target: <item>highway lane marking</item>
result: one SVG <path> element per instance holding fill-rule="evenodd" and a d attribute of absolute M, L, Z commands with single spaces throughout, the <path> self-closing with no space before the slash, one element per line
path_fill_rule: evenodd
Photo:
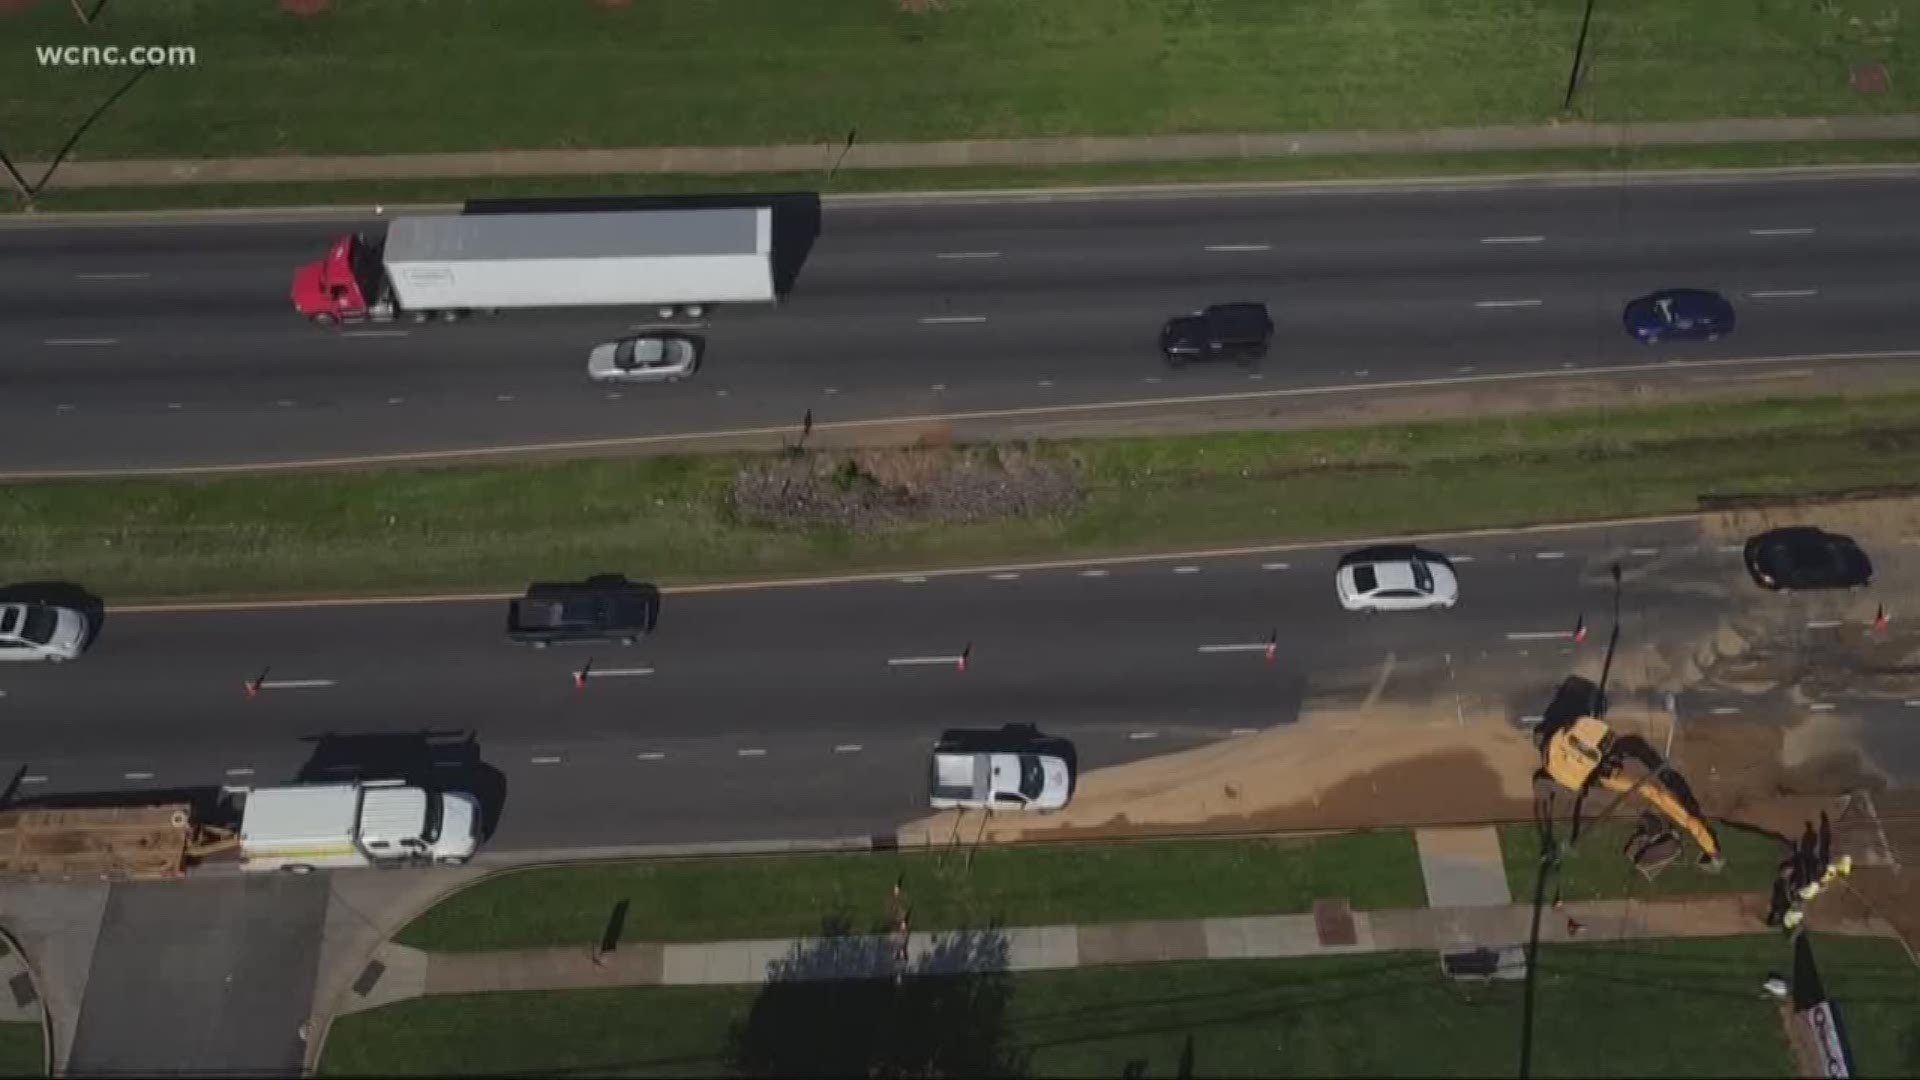
<path fill-rule="evenodd" d="M 1562 630 L 1555 631 L 1508 632 L 1505 636 L 1508 641 L 1530 641 L 1563 640 L 1574 638 L 1574 631 Z"/>
<path fill-rule="evenodd" d="M 529 759 L 531 764 L 539 765 L 556 764 L 561 763 L 562 758 L 558 756 L 537 756 Z"/>
<path fill-rule="evenodd" d="M 44 340 L 43 344 L 50 346 L 113 346 L 120 342 L 115 338 L 55 338 Z"/>
<path fill-rule="evenodd" d="M 1729 706 L 1721 706 L 1715 707 L 1710 710 L 1713 715 L 1733 715 L 1741 712 L 1737 707 Z"/>
<path fill-rule="evenodd" d="M 277 406 L 282 408 L 291 407 L 296 404 L 294 401 L 287 399 L 281 399 L 276 402 Z"/>
<path fill-rule="evenodd" d="M 1811 620 L 1806 623 L 1806 628 L 1816 630 L 1837 628 L 1843 625 L 1842 620 Z"/>
<path fill-rule="evenodd" d="M 508 394 L 498 394 L 495 401 L 503 403 L 511 402 L 515 399 L 514 395 Z"/>
<path fill-rule="evenodd" d="M 153 772 L 137 771 L 135 772 L 127 772 L 123 774 L 123 778 L 127 780 L 149 780 L 154 778 Z"/>
<path fill-rule="evenodd" d="M 1508 236 L 1486 237 L 1479 241 L 1483 244 L 1535 244 L 1544 241 L 1545 237 L 1541 235 L 1526 235 L 1524 236 Z"/>
<path fill-rule="evenodd" d="M 1290 569 L 1290 564 L 1285 562 L 1268 562 L 1260 564 L 1263 571 L 1282 571 Z"/>
<path fill-rule="evenodd" d="M 1173 566 L 1173 573 L 1178 574 L 1197 574 L 1201 572 L 1201 567 L 1193 565 Z"/>
<path fill-rule="evenodd" d="M 789 438 L 792 425 L 775 426 L 425 451 L 229 464 L 174 467 L 16 471 L 0 473 L 0 481 L 215 475 L 372 466 L 635 448 L 652 445 L 752 438 Z M 1047 417 L 1065 414 L 1227 404 L 1396 391 L 1426 390 L 1570 378 L 1568 372 L 1555 368 L 1352 384 L 1333 384 L 1183 396 L 1128 399 L 835 421 L 815 425 L 817 431 L 851 431 L 898 426 Z M 1663 371 L 1704 371 L 1751 366 L 1912 359 L 1920 356 L 1915 349 L 1861 352 L 1659 361 L 1583 369 L 1578 378 L 1607 378 Z"/>
<path fill-rule="evenodd" d="M 1811 711 L 1832 711 L 1838 707 L 1831 703 L 1819 702 L 1809 704 L 1808 707 Z"/>
<path fill-rule="evenodd" d="M 930 316 L 920 318 L 919 323 L 926 325 L 978 324 L 987 322 L 987 316 Z"/>
<path fill-rule="evenodd" d="M 152 276 L 147 272 L 82 272 L 74 275 L 77 280 L 102 282 L 107 281 L 120 281 L 143 280 Z"/>
<path fill-rule="evenodd" d="M 1754 228 L 1748 230 L 1749 235 L 1767 237 L 1802 235 L 1808 235 L 1814 233 L 1816 229 L 1809 227 L 1787 227 L 1783 228 Z"/>
<path fill-rule="evenodd" d="M 737 750 L 737 757 L 758 757 L 765 756 L 767 752 L 764 748 L 744 748 Z"/>
<path fill-rule="evenodd" d="M 1540 306 L 1543 301 L 1533 298 L 1525 299 L 1504 299 L 1476 301 L 1474 307 L 1483 309 L 1516 308 Z"/>
<path fill-rule="evenodd" d="M 1220 244 L 1206 245 L 1203 250 L 1214 253 L 1242 253 L 1263 252 L 1271 250 L 1271 245 L 1264 243 L 1245 243 L 1241 244 Z"/>
<path fill-rule="evenodd" d="M 1158 732 L 1129 732 L 1129 740 L 1149 740 L 1157 737 Z"/>
<path fill-rule="evenodd" d="M 1519 725 L 1528 727 L 1537 726 L 1544 722 L 1544 716 L 1536 714 L 1528 714 L 1518 718 Z"/>
<path fill-rule="evenodd" d="M 1258 733 L 1258 729 L 1246 727 L 1236 727 L 1231 730 L 1230 735 L 1235 736 L 1250 736 Z"/>
<path fill-rule="evenodd" d="M 402 397 L 391 397 L 387 399 L 386 404 L 391 406 L 403 404 L 405 399 Z"/>
<path fill-rule="evenodd" d="M 303 679 L 301 680 L 271 680 L 263 681 L 257 684 L 257 690 L 307 689 L 328 688 L 337 685 L 336 680 L 330 679 Z"/>
<path fill-rule="evenodd" d="M 941 391 L 945 391 L 947 388 L 946 384 L 942 383 L 938 383 L 930 385 L 930 390 L 938 392 Z"/>
<path fill-rule="evenodd" d="M 967 260 L 992 259 L 1001 257 L 1001 253 L 996 251 L 962 251 L 939 253 L 936 258 L 944 260 Z"/>
<path fill-rule="evenodd" d="M 70 403 L 64 403 L 56 405 L 56 412 L 64 412 L 73 411 L 76 407 Z"/>
<path fill-rule="evenodd" d="M 1905 707 L 1916 708 L 1920 708 L 1920 699 L 1909 699 L 1903 703 Z"/>
<path fill-rule="evenodd" d="M 402 338 L 410 336 L 411 330 L 353 330 L 343 332 L 338 336 L 354 338 Z"/>
<path fill-rule="evenodd" d="M 907 584 L 917 584 L 926 582 L 927 578 L 923 575 L 912 575 L 900 577 L 896 580 L 900 583 Z"/>
<path fill-rule="evenodd" d="M 998 572 L 987 575 L 990 580 L 1007 581 L 1019 579 L 1020 575 L 1014 572 Z"/>
<path fill-rule="evenodd" d="M 634 677 L 645 676 L 653 674 L 655 669 L 648 667 L 635 667 L 633 668 L 622 668 L 600 669 L 590 668 L 585 671 L 586 676 L 590 678 L 609 677 Z"/>
<path fill-rule="evenodd" d="M 1054 381 L 1050 379 L 1040 379 L 1035 385 L 1041 388 L 1048 388 L 1054 386 Z"/>
<path fill-rule="evenodd" d="M 43 775 L 28 775 L 21 778 L 20 782 L 23 784 L 42 784 L 47 782 L 48 778 Z"/>
<path fill-rule="evenodd" d="M 636 760 L 651 761 L 663 760 L 666 756 L 665 752 L 654 751 L 636 753 Z"/>
<path fill-rule="evenodd" d="M 254 775 L 255 770 L 248 768 L 231 768 L 224 771 L 224 775 L 230 777 L 242 777 Z"/>
<path fill-rule="evenodd" d="M 1541 551 L 1535 553 L 1535 558 L 1542 560 L 1555 560 L 1565 558 L 1565 552 L 1559 551 Z"/>
<path fill-rule="evenodd" d="M 1717 550 L 1723 553 L 1742 552 L 1745 546 L 1741 544 L 1724 544 L 1719 546 Z"/>
<path fill-rule="evenodd" d="M 834 753 L 854 753 L 861 752 L 863 748 L 861 744 L 839 744 L 834 747 Z"/>
<path fill-rule="evenodd" d="M 1271 645 L 1267 642 L 1239 643 L 1202 645 L 1197 648 L 1197 652 L 1201 654 L 1210 654 L 1256 652 L 1265 652 Z"/>
<path fill-rule="evenodd" d="M 1749 293 L 1749 299 L 1796 298 L 1814 297 L 1818 294 L 1816 289 L 1780 289 L 1778 290 L 1762 290 Z"/>
<path fill-rule="evenodd" d="M 1136 555 L 1097 557 L 927 570 L 924 576 L 941 578 L 999 572 L 1036 572 L 1078 570 L 1081 577 L 1105 577 L 1110 572 L 1102 567 L 1141 565 L 1179 560 L 1213 560 L 1275 554 L 1327 551 L 1414 542 L 1436 543 L 1609 529 L 1657 526 L 1696 522 L 1708 515 L 1683 513 L 1608 520 L 1390 536 L 1360 537 L 1329 541 L 1304 541 L 1267 545 Z M 239 601 L 223 601 L 109 605 L 108 612 L 119 614 L 181 614 L 318 609 L 348 607 L 498 602 L 520 598 L 521 593 L 478 593 Z M 883 572 L 663 586 L 662 595 L 690 595 L 762 591 L 783 588 L 807 588 L 897 581 L 899 574 Z M 1456 563 L 1474 561 L 1471 555 L 1449 556 Z M 1723 550 L 1741 551 L 1738 544 Z"/>
<path fill-rule="evenodd" d="M 1652 556 L 1659 554 L 1659 549 L 1650 547 L 1637 547 L 1630 549 L 1629 554 L 1636 556 Z"/>
<path fill-rule="evenodd" d="M 956 654 L 947 656 L 922 656 L 889 658 L 887 662 L 890 667 L 907 666 L 938 665 L 958 665 L 964 658 Z"/>

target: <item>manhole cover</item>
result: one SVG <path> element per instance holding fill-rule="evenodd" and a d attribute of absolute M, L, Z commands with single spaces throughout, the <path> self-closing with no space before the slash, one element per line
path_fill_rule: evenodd
<path fill-rule="evenodd" d="M 1884 94 L 1889 88 L 1889 76 L 1885 63 L 1879 62 L 1853 65 L 1850 82 L 1853 88 L 1861 93 L 1874 94 Z"/>

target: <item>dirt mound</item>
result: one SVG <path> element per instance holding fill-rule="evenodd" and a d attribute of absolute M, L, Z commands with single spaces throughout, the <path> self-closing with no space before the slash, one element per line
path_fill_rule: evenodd
<path fill-rule="evenodd" d="M 1078 507 L 1084 494 L 1071 465 L 1039 459 L 1015 446 L 977 450 L 922 448 L 898 450 L 863 450 L 845 454 L 806 454 L 739 471 L 732 487 L 732 502 L 737 515 L 752 523 L 785 527 L 830 525 L 865 530 L 939 523 L 963 523 L 1015 517 L 1043 517 L 1064 514 Z"/>

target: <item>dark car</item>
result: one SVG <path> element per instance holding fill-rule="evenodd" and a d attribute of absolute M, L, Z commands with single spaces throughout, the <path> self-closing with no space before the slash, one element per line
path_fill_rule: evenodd
<path fill-rule="evenodd" d="M 555 644 L 615 642 L 630 646 L 653 630 L 658 616 L 658 590 L 648 585 L 635 584 L 618 575 L 602 575 L 577 583 L 538 583 L 530 585 L 524 597 L 511 601 L 508 616 L 508 636 L 512 641 L 540 648 Z"/>
<path fill-rule="evenodd" d="M 1176 368 L 1192 360 L 1234 359 L 1244 364 L 1263 358 L 1267 353 L 1275 327 L 1264 303 L 1241 302 L 1209 306 L 1204 310 L 1169 320 L 1160 333 L 1160 349 L 1167 364 Z"/>
<path fill-rule="evenodd" d="M 1868 556 L 1851 538 L 1812 527 L 1797 526 L 1777 529 L 1752 537 L 1744 546 L 1744 563 L 1755 583 L 1768 590 L 1802 590 L 1860 588 L 1872 582 L 1873 570 Z"/>
<path fill-rule="evenodd" d="M 1697 289 L 1671 289 L 1657 292 L 1630 301 L 1623 311 L 1623 322 L 1628 334 L 1643 342 L 1651 343 L 1663 340 L 1715 340 L 1733 331 L 1735 323 L 1733 304 L 1716 292 Z"/>

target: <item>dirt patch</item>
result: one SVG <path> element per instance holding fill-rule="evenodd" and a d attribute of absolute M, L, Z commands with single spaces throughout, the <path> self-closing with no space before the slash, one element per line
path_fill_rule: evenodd
<path fill-rule="evenodd" d="M 1759 532 L 1790 525 L 1816 524 L 1823 528 L 1853 535 L 1864 543 L 1874 539 L 1883 544 L 1900 544 L 1920 535 L 1920 497 L 1907 497 L 1833 501 L 1814 504 L 1733 510 L 1705 515 L 1700 522 L 1704 538 L 1716 543 L 1739 543 Z"/>
<path fill-rule="evenodd" d="M 909 449 L 803 454 L 740 470 L 732 487 L 732 505 L 744 521 L 778 527 L 837 526 L 855 529 L 881 529 L 940 523 L 968 523 L 1007 518 L 1058 516 L 1079 507 L 1085 495 L 1073 468 L 1064 462 L 1045 461 L 1014 445 L 964 451 L 931 445 Z"/>

